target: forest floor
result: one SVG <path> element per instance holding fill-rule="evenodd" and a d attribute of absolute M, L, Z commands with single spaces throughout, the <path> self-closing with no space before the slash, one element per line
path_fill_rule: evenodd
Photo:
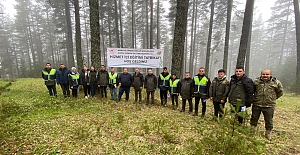
<path fill-rule="evenodd" d="M 70 98 L 63 98 L 61 90 L 58 86 L 58 98 L 50 98 L 42 79 L 26 79 L 18 79 L 9 86 L 9 81 L 0 80 L 0 154 L 186 154 L 296 154 L 300 154 L 300 102 L 299 98 L 291 94 L 286 94 L 278 100 L 274 118 L 274 128 L 271 141 L 266 140 L 263 136 L 264 132 L 264 122 L 262 116 L 258 128 L 254 135 L 250 133 L 249 119 L 242 125 L 233 124 L 234 120 L 233 114 L 227 113 L 224 119 L 218 121 L 212 121 L 213 107 L 210 101 L 207 104 L 207 114 L 204 118 L 192 116 L 187 113 L 180 113 L 179 110 L 172 110 L 169 99 L 167 108 L 160 106 L 158 100 L 158 92 L 156 92 L 156 105 L 133 104 L 133 95 L 131 92 L 131 99 L 127 102 L 122 101 L 118 103 L 108 99 L 100 99 L 98 93 L 96 99 L 84 99 L 82 92 L 80 92 L 78 99 Z M 227 104 L 226 109 L 230 108 Z M 248 110 L 250 114 L 250 108 Z"/>

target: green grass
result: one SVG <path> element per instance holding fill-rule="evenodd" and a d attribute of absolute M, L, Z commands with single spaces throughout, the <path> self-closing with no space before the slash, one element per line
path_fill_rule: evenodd
<path fill-rule="evenodd" d="M 204 118 L 191 116 L 186 113 L 181 113 L 177 110 L 171 110 L 171 107 L 160 107 L 158 101 L 155 106 L 135 105 L 132 100 L 133 93 L 129 102 L 121 102 L 116 104 L 110 100 L 100 99 L 98 94 L 96 100 L 84 99 L 81 91 L 78 99 L 71 98 L 67 99 L 63 98 L 60 88 L 57 86 L 59 98 L 50 98 L 42 79 L 18 79 L 5 89 L 0 96 L 0 154 L 295 154 L 300 153 L 299 141 L 300 137 L 299 123 L 300 119 L 299 98 L 289 94 L 278 100 L 278 105 L 274 117 L 274 131 L 272 134 L 273 141 L 268 141 L 263 138 L 263 119 L 261 119 L 258 132 L 254 137 L 249 134 L 250 127 L 248 121 L 243 126 L 237 126 L 233 137 L 231 137 L 232 131 L 231 125 L 232 119 L 229 113 L 224 120 L 222 120 L 218 123 L 210 120 L 212 116 L 213 107 L 211 102 L 208 102 L 207 116 Z M 0 80 L 0 85 L 6 82 Z M 155 97 L 158 99 L 158 92 Z"/>

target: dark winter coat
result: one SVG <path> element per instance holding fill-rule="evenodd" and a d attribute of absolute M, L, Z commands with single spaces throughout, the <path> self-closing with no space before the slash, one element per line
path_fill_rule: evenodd
<path fill-rule="evenodd" d="M 179 88 L 180 94 L 181 95 L 183 99 L 191 99 L 192 97 L 194 85 L 193 79 L 191 78 L 185 78 L 181 80 L 179 84 Z"/>
<path fill-rule="evenodd" d="M 169 80 L 171 79 L 171 75 L 167 72 L 167 73 L 162 72 L 159 76 L 158 79 L 158 87 L 160 90 L 161 91 L 168 91 L 169 89 Z M 165 79 L 165 80 L 163 79 L 164 77 Z"/>
<path fill-rule="evenodd" d="M 102 71 L 104 70 L 100 70 L 98 73 L 98 80 L 97 84 L 101 86 L 107 86 L 108 84 L 109 79 L 108 72 L 106 70 Z"/>
<path fill-rule="evenodd" d="M 89 83 L 97 83 L 97 78 L 98 74 L 97 76 L 98 72 L 95 70 L 93 71 L 89 71 Z"/>
<path fill-rule="evenodd" d="M 86 70 L 82 70 L 80 74 L 80 83 L 85 86 L 90 82 L 89 74 L 89 70 L 85 71 Z"/>
<path fill-rule="evenodd" d="M 147 91 L 155 91 L 157 84 L 157 80 L 156 76 L 152 74 L 150 76 L 149 74 L 145 76 L 144 87 Z"/>
<path fill-rule="evenodd" d="M 50 86 L 55 85 L 56 83 L 56 75 L 57 71 L 56 70 L 51 68 L 48 70 L 46 69 L 48 68 L 44 68 L 42 71 L 42 77 L 45 81 L 45 85 Z M 52 74 L 52 75 L 47 76 L 49 75 L 46 74 Z M 52 70 L 53 74 L 52 73 L 50 73 Z"/>
<path fill-rule="evenodd" d="M 56 76 L 56 80 L 58 84 L 67 84 L 69 83 L 68 78 L 68 74 L 70 74 L 70 70 L 66 67 L 64 69 L 60 68 L 61 69 L 57 70 Z"/>
<path fill-rule="evenodd" d="M 230 85 L 230 91 L 228 97 L 229 101 L 232 105 L 236 105 L 237 103 L 237 99 L 240 99 L 241 101 L 241 105 L 239 106 L 243 106 L 250 107 L 253 100 L 254 89 L 253 85 L 253 81 L 245 75 L 240 79 L 238 80 L 236 75 L 232 75 L 234 76 L 231 76 Z"/>
<path fill-rule="evenodd" d="M 209 95 L 209 97 L 213 97 L 213 101 L 217 102 L 221 102 L 221 100 L 225 101 L 226 103 L 230 87 L 229 84 L 230 83 L 229 80 L 225 79 L 227 78 L 225 77 L 221 79 L 220 79 L 217 77 L 215 77 L 212 82 L 210 86 Z"/>
<path fill-rule="evenodd" d="M 135 72 L 133 75 L 133 85 L 134 89 L 140 89 L 140 87 L 143 87 L 144 79 L 143 74 L 139 72 L 139 73 L 136 74 Z"/>
<path fill-rule="evenodd" d="M 121 83 L 121 87 L 131 87 L 133 82 L 133 78 L 131 74 L 129 73 L 126 74 L 122 73 L 119 77 L 119 83 Z"/>

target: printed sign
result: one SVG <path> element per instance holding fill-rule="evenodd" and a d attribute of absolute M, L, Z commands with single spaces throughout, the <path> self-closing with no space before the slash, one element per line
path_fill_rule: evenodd
<path fill-rule="evenodd" d="M 110 67 L 117 67 L 138 68 L 162 68 L 163 66 L 163 54 L 164 56 L 163 50 L 157 49 L 136 49 L 116 48 L 107 48 L 107 66 Z"/>

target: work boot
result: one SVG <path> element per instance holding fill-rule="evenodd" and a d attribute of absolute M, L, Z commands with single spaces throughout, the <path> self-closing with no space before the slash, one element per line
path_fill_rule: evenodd
<path fill-rule="evenodd" d="M 265 137 L 267 140 L 271 140 L 271 134 L 270 136 L 271 130 L 266 130 L 265 133 Z"/>
<path fill-rule="evenodd" d="M 196 112 L 191 116 L 198 116 L 198 112 Z"/>

